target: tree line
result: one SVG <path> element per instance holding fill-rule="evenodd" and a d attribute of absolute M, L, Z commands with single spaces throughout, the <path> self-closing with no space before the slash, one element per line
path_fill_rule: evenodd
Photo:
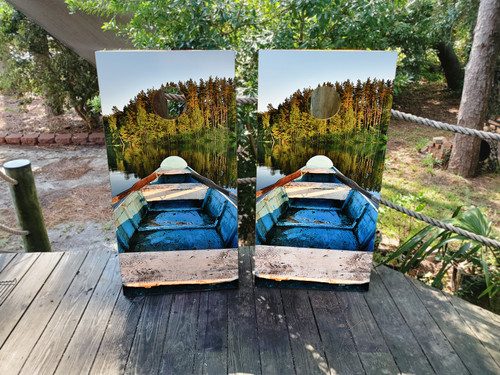
<path fill-rule="evenodd" d="M 191 79 L 187 81 L 176 84 L 172 82 L 163 85 L 158 89 L 149 89 L 145 92 L 141 90 L 121 111 L 115 106 L 111 115 L 104 117 L 105 128 L 113 143 L 120 142 L 124 144 L 140 144 L 161 141 L 180 141 L 196 139 L 217 139 L 229 137 L 235 130 L 235 84 L 231 78 L 211 78 L 197 82 Z M 154 110 L 154 97 L 160 89 L 171 93 L 171 88 L 177 88 L 185 97 L 185 112 L 176 119 L 168 120 L 157 115 Z"/>
<path fill-rule="evenodd" d="M 342 138 L 346 139 L 357 134 L 374 134 L 378 137 L 385 134 L 389 123 L 393 84 L 390 80 L 380 80 L 368 78 L 364 83 L 359 80 L 354 84 L 349 80 L 342 83 L 337 82 L 333 83 L 329 82 L 322 84 L 330 87 L 334 87 L 340 97 L 340 108 L 337 114 L 326 120 L 317 119 L 309 113 L 310 99 L 313 89 L 309 88 L 298 90 L 275 108 L 270 104 L 267 111 L 259 114 L 259 133 L 261 139 L 284 142 L 292 140 L 314 138 L 325 140 Z"/>

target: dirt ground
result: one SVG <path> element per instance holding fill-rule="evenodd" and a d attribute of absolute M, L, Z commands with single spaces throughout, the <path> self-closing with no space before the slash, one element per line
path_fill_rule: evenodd
<path fill-rule="evenodd" d="M 1 145 L 0 150 L 0 165 L 10 160 L 19 159 L 27 159 L 31 162 L 39 199 L 53 251 L 104 250 L 116 250 L 116 245 L 112 218 L 111 195 L 105 146 L 57 146 L 51 147 L 29 146 L 13 146 Z M 8 185 L 3 179 L 0 183 L 0 223 L 15 228 L 17 223 Z M 24 251 L 20 237 L 0 232 L 0 251 Z"/>

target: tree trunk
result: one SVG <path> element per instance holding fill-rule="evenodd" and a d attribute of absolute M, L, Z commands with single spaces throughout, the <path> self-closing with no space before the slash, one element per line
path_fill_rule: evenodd
<path fill-rule="evenodd" d="M 447 84 L 449 89 L 457 91 L 461 90 L 463 82 L 464 76 L 463 70 L 460 65 L 458 58 L 450 42 L 442 42 L 435 45 L 438 52 L 438 56 L 446 78 Z"/>
<path fill-rule="evenodd" d="M 479 7 L 478 16 L 470 58 L 466 68 L 464 85 L 458 117 L 458 125 L 475 129 L 482 130 L 492 86 L 493 77 L 496 60 L 500 45 L 500 0 L 482 0 Z M 450 159 L 449 170 L 465 177 L 473 177 L 477 172 L 479 160 L 479 154 L 481 138 L 458 134 L 455 137 L 454 145 Z"/>

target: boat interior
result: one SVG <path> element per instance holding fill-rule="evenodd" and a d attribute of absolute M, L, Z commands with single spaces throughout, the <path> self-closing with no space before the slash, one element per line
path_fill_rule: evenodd
<path fill-rule="evenodd" d="M 120 252 L 137 252 L 233 248 L 237 247 L 237 209 L 235 203 L 218 191 L 195 181 L 187 170 L 172 170 L 167 173 L 160 173 L 157 179 L 140 190 L 132 193 L 126 197 L 115 211 L 115 218 L 117 230 L 117 236 Z"/>
<path fill-rule="evenodd" d="M 299 179 L 271 191 L 257 202 L 257 214 L 256 241 L 257 245 L 266 245 L 361 251 L 373 251 L 377 214 L 377 210 L 372 203 L 360 193 L 342 184 L 330 173 L 306 173 Z"/>

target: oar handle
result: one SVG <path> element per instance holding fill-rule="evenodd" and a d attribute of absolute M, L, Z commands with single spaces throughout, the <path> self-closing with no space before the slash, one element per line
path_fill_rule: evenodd
<path fill-rule="evenodd" d="M 362 188 L 354 181 L 348 178 L 340 173 L 335 172 L 334 174 L 336 178 L 346 185 L 353 189 L 358 191 L 372 201 L 378 206 L 380 202 L 380 200 L 377 196 Z"/>
<path fill-rule="evenodd" d="M 224 194 L 228 196 L 233 200 L 237 200 L 237 195 L 232 192 L 217 185 L 211 180 L 205 177 L 204 177 L 197 173 L 193 171 L 191 171 L 191 176 L 198 181 L 208 186 L 209 187 L 213 188 Z"/>

